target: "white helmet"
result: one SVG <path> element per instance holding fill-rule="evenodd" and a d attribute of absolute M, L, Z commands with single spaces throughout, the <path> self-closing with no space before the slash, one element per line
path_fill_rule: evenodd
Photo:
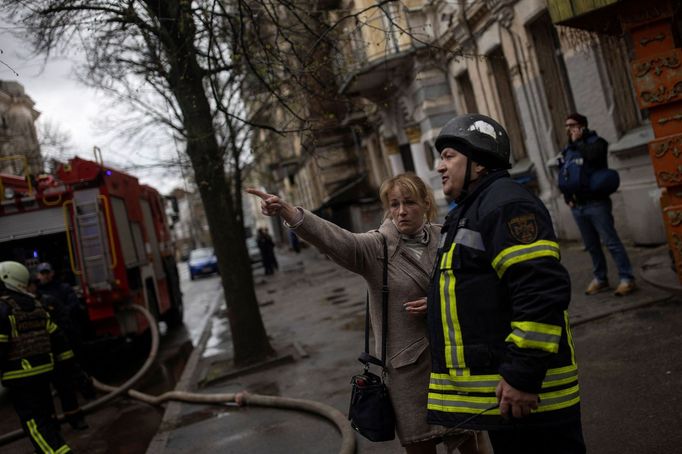
<path fill-rule="evenodd" d="M 12 261 L 0 262 L 0 279 L 8 289 L 23 293 L 27 293 L 27 286 L 30 274 L 27 268 L 20 263 Z"/>

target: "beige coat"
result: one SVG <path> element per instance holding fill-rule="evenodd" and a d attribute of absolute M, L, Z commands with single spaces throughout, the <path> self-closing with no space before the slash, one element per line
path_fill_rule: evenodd
<path fill-rule="evenodd" d="M 411 255 L 400 241 L 400 234 L 392 221 L 386 220 L 379 230 L 387 239 L 389 259 L 388 268 L 388 285 L 389 289 L 387 339 L 388 387 L 396 415 L 398 437 L 403 445 L 441 436 L 447 431 L 439 426 L 431 426 L 426 423 L 427 405 L 427 395 L 430 371 L 430 358 L 426 317 L 410 315 L 403 310 L 403 303 L 425 297 L 430 280 L 430 274 L 440 238 L 440 226 L 430 226 L 430 240 L 419 261 Z M 364 277 L 368 285 L 370 298 L 370 316 L 374 334 L 375 356 L 380 358 L 381 347 L 383 247 L 381 235 L 375 231 L 358 234 L 351 233 L 304 210 L 304 220 L 295 230 L 300 237 L 315 246 L 339 265 Z M 363 344 L 359 337 L 358 346 Z"/>

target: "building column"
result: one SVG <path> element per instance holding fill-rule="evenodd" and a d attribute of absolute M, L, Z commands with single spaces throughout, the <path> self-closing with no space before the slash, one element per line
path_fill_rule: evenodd
<path fill-rule="evenodd" d="M 410 144 L 410 149 L 415 169 L 416 174 L 425 181 L 428 181 L 430 172 L 429 165 L 426 158 L 423 145 L 421 142 L 421 129 L 417 126 L 413 126 L 405 128 L 405 132 Z"/>
<path fill-rule="evenodd" d="M 675 2 L 664 0 L 650 4 L 635 2 L 628 4 L 629 9 L 620 12 L 620 25 L 632 40 L 634 57 L 631 68 L 639 107 L 648 110 L 655 139 L 649 143 L 649 151 L 658 185 L 662 188 L 661 205 L 666 226 L 669 248 L 673 252 L 675 268 L 678 279 L 682 284 L 682 190 L 682 158 L 680 152 L 682 145 L 682 74 L 680 63 L 682 59 L 682 49 L 676 39 Z"/>
<path fill-rule="evenodd" d="M 395 176 L 399 174 L 404 173 L 404 168 L 397 141 L 395 138 L 387 138 L 389 139 L 384 139 L 383 144 L 384 150 L 388 157 L 389 162 L 391 167 L 392 176 Z"/>

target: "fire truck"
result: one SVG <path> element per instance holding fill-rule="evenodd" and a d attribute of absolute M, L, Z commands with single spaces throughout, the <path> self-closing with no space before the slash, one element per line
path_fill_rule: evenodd
<path fill-rule="evenodd" d="M 58 277 L 72 284 L 84 301 L 87 310 L 86 331 L 94 340 L 126 337 L 142 334 L 148 327 L 145 318 L 133 311 L 118 310 L 125 304 L 143 305 L 158 319 L 174 326 L 182 323 L 183 307 L 175 256 L 165 209 L 165 200 L 154 188 L 139 183 L 137 178 L 104 165 L 99 150 L 95 148 L 95 161 L 76 157 L 58 166 L 54 175 L 22 176 L 0 173 L 0 260 L 13 260 L 24 263 L 33 274 L 40 262 L 50 262 Z"/>

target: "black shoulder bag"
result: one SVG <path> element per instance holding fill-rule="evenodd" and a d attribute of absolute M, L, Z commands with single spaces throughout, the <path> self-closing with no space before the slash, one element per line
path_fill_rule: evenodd
<path fill-rule="evenodd" d="M 348 418 L 353 428 L 367 439 L 376 442 L 393 440 L 395 436 L 395 415 L 384 380 L 386 373 L 386 351 L 388 307 L 388 251 L 386 239 L 382 234 L 384 256 L 383 263 L 382 310 L 382 347 L 380 360 L 369 354 L 369 297 L 367 295 L 365 329 L 365 340 L 364 351 L 358 359 L 364 365 L 363 372 L 351 378 L 352 392 L 350 402 Z M 381 377 L 369 371 L 370 363 L 380 366 L 382 371 Z"/>

